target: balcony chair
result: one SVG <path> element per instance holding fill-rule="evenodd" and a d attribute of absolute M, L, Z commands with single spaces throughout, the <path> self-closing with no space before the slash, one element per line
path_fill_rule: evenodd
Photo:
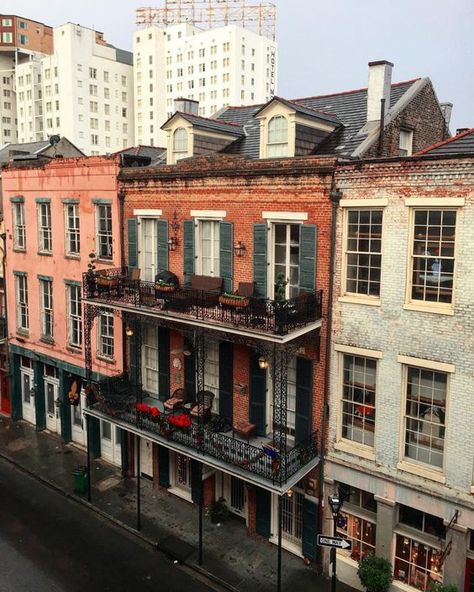
<path fill-rule="evenodd" d="M 202 418 L 203 422 L 207 421 L 211 418 L 211 414 L 212 404 L 214 397 L 214 393 L 206 390 L 202 390 L 197 392 L 196 398 L 197 402 L 191 407 L 190 412 L 191 417 L 198 418 Z"/>
<path fill-rule="evenodd" d="M 122 287 L 125 294 L 137 288 L 139 284 L 141 272 L 140 268 L 133 268 L 129 270 L 128 275 L 121 279 Z"/>
<path fill-rule="evenodd" d="M 182 407 L 185 401 L 185 390 L 182 388 L 178 388 L 172 393 L 171 397 L 164 401 L 164 406 L 165 412 L 171 412 Z"/>

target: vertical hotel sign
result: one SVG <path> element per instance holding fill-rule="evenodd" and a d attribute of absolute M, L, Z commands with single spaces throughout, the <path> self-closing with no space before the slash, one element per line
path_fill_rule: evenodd
<path fill-rule="evenodd" d="M 276 74 L 276 48 L 272 46 L 270 53 L 270 97 L 275 96 Z"/>

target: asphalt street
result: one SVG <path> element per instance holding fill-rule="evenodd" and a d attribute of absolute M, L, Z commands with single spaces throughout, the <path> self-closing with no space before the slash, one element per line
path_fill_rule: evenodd
<path fill-rule="evenodd" d="M 209 592 L 216 589 L 212 584 L 207 585 L 148 545 L 90 510 L 56 492 L 0 459 L 0 592 L 133 592 L 137 591 L 182 592 Z"/>

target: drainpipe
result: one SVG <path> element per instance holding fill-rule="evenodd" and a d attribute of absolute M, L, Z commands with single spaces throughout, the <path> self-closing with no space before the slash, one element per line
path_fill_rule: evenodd
<path fill-rule="evenodd" d="M 377 156 L 380 157 L 382 156 L 383 148 L 384 133 L 384 129 L 385 121 L 384 123 L 385 115 L 385 100 L 383 97 L 381 100 L 380 127 L 379 128 L 379 134 L 377 152 Z"/>
<path fill-rule="evenodd" d="M 333 307 L 333 290 L 336 244 L 337 216 L 338 206 L 342 196 L 342 192 L 335 187 L 335 178 L 333 173 L 329 195 L 332 205 L 331 235 L 329 267 L 329 277 L 330 279 L 328 291 L 327 317 L 325 347 L 324 389 L 323 398 L 323 413 L 321 429 L 321 451 L 319 467 L 319 491 L 318 532 L 323 533 L 323 513 L 324 491 L 324 473 L 326 453 L 327 432 L 329 409 L 329 393 L 331 337 L 332 331 Z M 322 552 L 320 552 L 318 559 L 318 567 L 322 573 Z"/>

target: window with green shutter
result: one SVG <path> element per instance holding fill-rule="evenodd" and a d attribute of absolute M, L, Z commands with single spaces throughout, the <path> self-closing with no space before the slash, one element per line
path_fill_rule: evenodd
<path fill-rule="evenodd" d="M 191 220 L 183 222 L 183 263 L 184 285 L 188 287 L 191 277 L 195 272 L 195 248 L 194 244 L 195 226 L 194 221 Z"/>
<path fill-rule="evenodd" d="M 255 223 L 253 229 L 253 277 L 256 289 L 257 295 L 264 298 L 267 296 L 267 268 L 268 264 L 267 247 L 268 228 L 266 223 Z"/>
<path fill-rule="evenodd" d="M 137 218 L 132 218 L 127 221 L 128 235 L 128 267 L 132 269 L 138 267 L 138 246 L 137 223 Z"/>
<path fill-rule="evenodd" d="M 233 288 L 233 224 L 226 222 L 220 222 L 219 226 L 220 232 L 220 238 L 219 242 L 220 254 L 219 264 L 220 268 L 220 276 L 223 280 L 223 285 L 224 291 L 230 292 Z"/>

